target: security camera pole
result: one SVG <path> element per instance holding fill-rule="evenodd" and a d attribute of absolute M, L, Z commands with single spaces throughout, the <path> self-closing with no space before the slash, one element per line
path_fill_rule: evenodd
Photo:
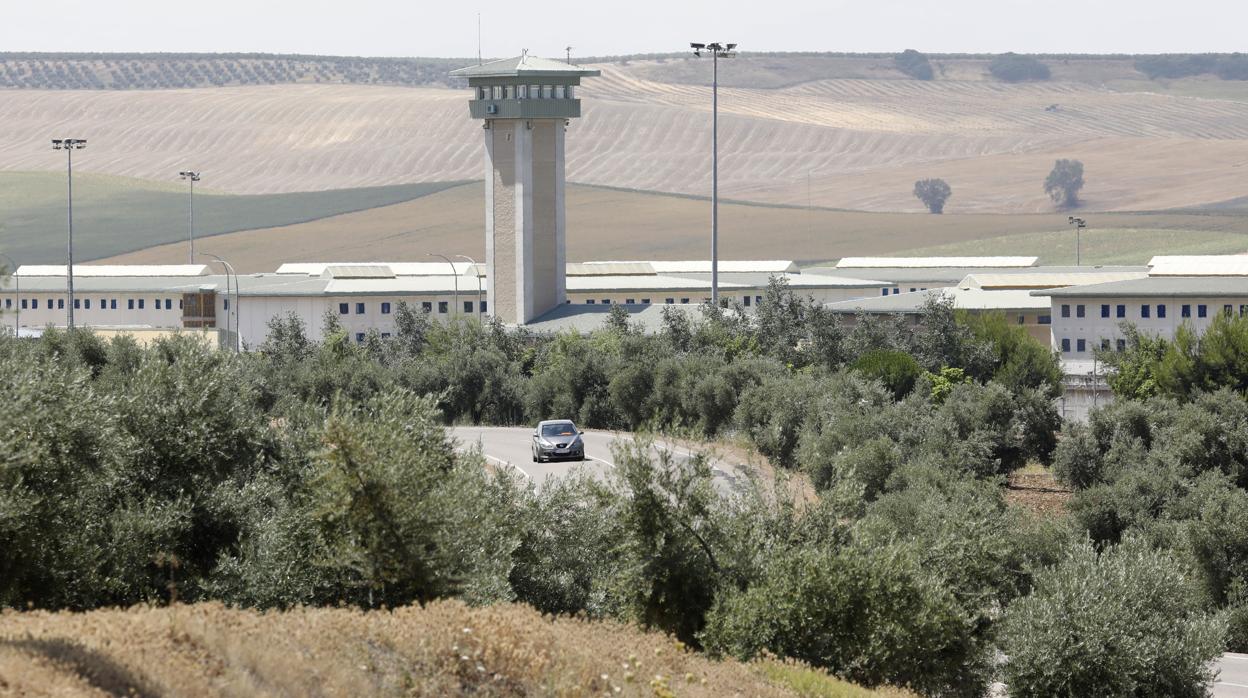
<path fill-rule="evenodd" d="M 1076 266 L 1081 266 L 1081 232 L 1086 226 L 1086 222 L 1083 218 L 1071 216 L 1069 216 L 1068 223 L 1076 227 Z"/>
<path fill-rule="evenodd" d="M 188 171 L 179 172 L 181 179 L 189 181 L 188 220 L 189 264 L 194 264 L 196 255 L 195 251 L 194 232 L 194 186 L 196 182 L 200 181 L 201 177 L 199 171 Z"/>
<path fill-rule="evenodd" d="M 52 146 L 54 150 L 65 150 L 67 155 L 68 205 L 68 234 L 66 278 L 68 302 L 67 307 L 67 328 L 72 330 L 74 326 L 74 304 L 75 298 L 73 280 L 73 224 L 72 193 L 72 154 L 74 150 L 85 148 L 86 140 L 82 139 L 52 139 Z"/>
<path fill-rule="evenodd" d="M 690 45 L 696 56 L 701 57 L 703 51 L 709 52 L 713 59 L 713 81 L 712 85 L 713 105 L 712 154 L 712 228 L 711 251 L 711 301 L 713 306 L 719 307 L 718 272 L 718 151 L 717 144 L 718 122 L 718 58 L 732 58 L 737 44 L 733 43 L 722 44 L 718 43 L 691 43 Z"/>

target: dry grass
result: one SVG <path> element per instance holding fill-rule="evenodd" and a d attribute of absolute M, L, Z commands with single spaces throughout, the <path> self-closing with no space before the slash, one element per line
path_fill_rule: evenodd
<path fill-rule="evenodd" d="M 349 609 L 304 609 L 264 613 L 226 608 L 217 604 L 99 610 L 86 613 L 6 612 L 0 615 L 0 695 L 9 696 L 371 696 L 375 695 L 588 696 L 902 696 L 900 692 L 873 694 L 802 666 L 766 660 L 749 665 L 731 661 L 713 661 L 664 636 L 613 623 L 544 617 L 527 607 L 508 605 L 472 609 L 454 600 L 371 613 Z"/>
<path fill-rule="evenodd" d="M 1049 469 L 1033 464 L 1015 471 L 1009 475 L 1005 495 L 1007 502 L 1021 506 L 1038 514 L 1049 516 L 1059 516 L 1065 513 L 1066 507 L 1072 496 L 1072 491 L 1058 483 Z"/>
<path fill-rule="evenodd" d="M 954 187 L 949 213 L 1051 211 L 1040 185 L 1056 157 L 1077 157 L 1087 164 L 1086 205 L 1095 210 L 1155 210 L 1216 202 L 1244 195 L 1243 167 L 1248 161 L 1248 103 L 1171 89 L 1163 95 L 1153 83 L 1131 85 L 1138 74 L 1121 62 L 1093 61 L 1056 65 L 1054 82 L 1011 86 L 983 79 L 983 60 L 950 60 L 938 64 L 941 79 L 931 82 L 898 79 L 892 67 L 878 65 L 767 58 L 726 67 L 728 85 L 733 70 L 774 76 L 753 87 L 727 87 L 721 91 L 721 194 L 744 200 L 880 211 L 919 211 L 921 206 L 911 193 L 915 179 L 937 175 Z M 82 170 L 166 181 L 192 155 L 214 189 L 236 193 L 264 193 L 479 178 L 482 166 L 480 126 L 467 117 L 465 90 L 347 85 L 276 85 L 134 92 L 25 90 L 6 92 L 0 103 L 0 169 L 56 170 L 60 163 L 45 152 L 47 124 L 86 135 L 92 145 L 77 162 Z M 688 60 L 663 64 L 603 65 L 603 75 L 583 86 L 584 117 L 569 128 L 567 176 L 577 183 L 704 195 L 710 187 L 708 161 L 708 88 L 679 81 L 709 68 Z M 1117 80 L 1118 91 L 1102 87 L 1097 78 Z"/>
<path fill-rule="evenodd" d="M 1033 249 L 1049 263 L 1073 258 L 1073 250 L 1061 246 L 1070 234 L 1065 216 L 1057 214 L 988 215 L 873 213 L 721 203 L 720 253 L 726 259 L 792 258 L 810 262 L 834 259 L 850 254 L 911 254 L 916 248 L 977 249 L 977 253 L 1016 254 Z M 484 256 L 484 210 L 482 185 L 465 185 L 402 203 L 285 227 L 240 232 L 203 239 L 202 248 L 231 260 L 241 272 L 273 271 L 281 262 L 416 260 L 431 252 Z M 709 202 L 685 197 L 571 185 L 567 192 L 568 256 L 570 260 L 705 258 Z M 1099 238 L 1111 242 L 1114 261 L 1144 263 L 1153 254 L 1201 251 L 1212 241 L 1226 249 L 1248 248 L 1248 215 L 1149 214 L 1097 214 L 1087 242 L 1094 246 Z M 168 263 L 182 260 L 185 249 L 179 242 L 109 258 L 112 263 Z M 1116 229 L 1158 232 L 1145 235 L 1101 234 Z M 989 239 L 993 252 L 983 251 L 975 241 Z M 1183 234 L 1182 230 L 1203 230 L 1198 234 Z"/>

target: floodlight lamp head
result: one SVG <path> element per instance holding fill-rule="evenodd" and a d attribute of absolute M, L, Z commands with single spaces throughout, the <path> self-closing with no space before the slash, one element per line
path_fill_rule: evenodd
<path fill-rule="evenodd" d="M 725 46 L 727 51 L 731 51 L 736 48 L 737 44 L 735 43 L 729 43 Z"/>
<path fill-rule="evenodd" d="M 700 50 L 706 48 L 706 45 L 702 43 L 690 43 L 691 48 L 695 49 L 695 51 Z"/>

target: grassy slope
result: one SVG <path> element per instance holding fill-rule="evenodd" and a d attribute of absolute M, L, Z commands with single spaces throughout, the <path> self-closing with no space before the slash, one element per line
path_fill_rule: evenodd
<path fill-rule="evenodd" d="M 75 255 L 81 259 L 90 259 L 185 239 L 187 230 L 187 190 L 177 182 L 154 182 L 103 175 L 78 175 L 74 179 L 75 229 Z M 408 201 L 455 185 L 455 183 L 430 183 L 299 193 L 244 196 L 198 192 L 195 200 L 197 237 L 225 232 L 305 222 L 329 216 Z M 63 261 L 66 224 L 66 181 L 63 173 L 0 172 L 0 249 L 22 263 Z"/>
<path fill-rule="evenodd" d="M 1083 264 L 1141 264 L 1154 254 L 1235 254 L 1248 252 L 1248 236 L 1243 234 L 1202 230 L 1148 229 L 1113 229 L 1092 228 L 1082 231 L 1081 255 Z M 912 252 L 917 255 L 1037 255 L 1043 264 L 1069 265 L 1076 262 L 1074 231 L 1067 230 L 1058 232 L 1029 233 L 919 248 Z"/>
<path fill-rule="evenodd" d="M 444 696 L 463 695 L 786 696 L 857 698 L 912 695 L 899 691 L 869 692 L 797 665 L 759 662 L 714 661 L 689 651 L 665 636 L 613 623 L 548 618 L 522 605 L 473 608 L 450 601 L 386 611 L 365 612 L 348 609 L 300 609 L 265 614 L 208 604 L 162 608 L 109 609 L 83 613 L 4 612 L 0 617 L 0 695 L 119 695 L 238 696 L 271 695 Z"/>
<path fill-rule="evenodd" d="M 851 255 L 936 253 L 947 254 L 1040 254 L 1047 262 L 1064 262 L 1062 244 L 1070 234 L 1065 214 L 983 215 L 876 213 L 733 204 L 721 204 L 721 255 L 726 259 L 788 258 L 813 262 Z M 241 271 L 270 271 L 283 261 L 421 260 L 428 253 L 483 255 L 484 243 L 483 187 L 477 182 L 399 204 L 282 228 L 241 232 L 212 238 L 204 248 L 234 261 Z M 573 260 L 706 258 L 709 204 L 697 198 L 572 185 L 567 189 L 568 257 Z M 1105 240 L 1120 246 L 1113 261 L 1142 263 L 1155 253 L 1248 250 L 1248 216 L 1167 213 L 1147 214 L 1098 214 L 1090 219 L 1096 228 L 1089 232 L 1089 254 L 1097 255 L 1103 230 L 1120 229 L 1137 232 L 1109 233 Z M 120 263 L 164 263 L 178 261 L 185 247 L 168 245 L 108 259 Z"/>

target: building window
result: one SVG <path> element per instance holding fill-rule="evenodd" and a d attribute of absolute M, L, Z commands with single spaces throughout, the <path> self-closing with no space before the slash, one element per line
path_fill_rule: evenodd
<path fill-rule="evenodd" d="M 12 299 L 6 297 L 5 301 L 5 305 L 6 309 L 8 309 L 12 308 Z"/>
<path fill-rule="evenodd" d="M 65 309 L 65 303 L 64 299 L 57 298 L 57 308 L 61 310 Z"/>
<path fill-rule="evenodd" d="M 129 310 L 134 310 L 135 308 L 135 300 L 133 299 L 127 299 L 127 305 Z"/>
<path fill-rule="evenodd" d="M 743 305 L 746 307 L 750 307 L 751 303 L 751 297 L 747 295 L 743 297 Z"/>
<path fill-rule="evenodd" d="M 889 289 L 887 288 L 882 288 L 881 291 L 881 296 L 885 296 L 889 295 Z"/>
<path fill-rule="evenodd" d="M 27 310 L 27 299 L 22 299 L 21 302 L 21 309 L 25 310 L 26 308 Z"/>
<path fill-rule="evenodd" d="M 386 332 L 382 332 L 380 336 L 383 339 L 388 339 L 391 337 L 391 333 Z"/>
<path fill-rule="evenodd" d="M 223 302 L 223 309 L 228 311 L 230 308 L 230 300 L 227 296 Z M 141 299 L 139 303 L 141 308 L 142 306 L 142 300 Z"/>
<path fill-rule="evenodd" d="M 505 99 L 515 99 L 515 88 L 511 85 L 507 85 L 505 88 Z"/>
<path fill-rule="evenodd" d="M 1141 318 L 1150 318 L 1150 305 L 1145 304 L 1141 306 L 1140 315 Z"/>
<path fill-rule="evenodd" d="M 439 314 L 446 314 L 448 311 L 449 303 L 446 301 L 438 301 L 438 310 Z"/>
<path fill-rule="evenodd" d="M 529 85 L 529 97 L 532 99 L 536 99 L 540 98 L 540 85 Z"/>
<path fill-rule="evenodd" d="M 338 310 L 340 315 L 345 315 L 349 314 L 349 303 L 338 303 Z"/>
<path fill-rule="evenodd" d="M 566 95 L 567 99 L 573 99 L 575 94 L 573 85 L 567 85 L 566 88 Z"/>
<path fill-rule="evenodd" d="M 589 305 L 597 304 L 595 303 L 597 302 L 593 299 L 586 299 L 585 303 Z"/>
<path fill-rule="evenodd" d="M 1086 351 L 1086 342 L 1084 338 L 1079 338 L 1076 342 L 1076 352 L 1082 353 Z"/>
<path fill-rule="evenodd" d="M 423 312 L 428 313 L 432 313 L 433 307 L 431 302 L 422 302 L 421 304 Z"/>
<path fill-rule="evenodd" d="M 892 290 L 892 294 L 894 295 L 898 295 L 900 292 L 900 288 L 893 288 Z"/>
<path fill-rule="evenodd" d="M 75 298 L 73 304 L 74 302 L 74 306 L 75 310 L 79 309 L 82 307 L 82 303 L 81 299 L 79 299 Z"/>
<path fill-rule="evenodd" d="M 492 97 L 494 100 L 498 100 L 502 99 L 503 95 L 503 89 L 501 85 L 493 85 L 491 88 Z"/>
<path fill-rule="evenodd" d="M 1126 347 L 1126 340 L 1121 338 L 1116 340 L 1116 349 L 1119 353 L 1125 351 Z"/>
<path fill-rule="evenodd" d="M 172 310 L 172 299 L 165 299 L 165 309 L 168 310 Z"/>
<path fill-rule="evenodd" d="M 1085 305 L 1080 304 L 1076 306 L 1076 318 L 1085 318 Z"/>
<path fill-rule="evenodd" d="M 479 309 L 479 313 L 484 314 L 487 312 L 487 301 L 482 300 L 478 302 Z"/>
<path fill-rule="evenodd" d="M 1061 338 L 1061 349 L 1062 353 L 1069 353 L 1071 347 L 1069 338 Z"/>
<path fill-rule="evenodd" d="M 477 91 L 477 99 L 482 100 L 488 99 L 488 91 L 487 87 L 483 86 L 478 86 Z"/>
<path fill-rule="evenodd" d="M 391 303 L 387 302 L 382 302 L 380 306 L 381 314 L 385 315 L 391 313 Z"/>
<path fill-rule="evenodd" d="M 1070 304 L 1062 304 L 1060 310 L 1060 314 L 1062 318 L 1070 318 Z"/>
<path fill-rule="evenodd" d="M 912 293 L 916 292 L 916 288 L 915 287 L 911 287 L 909 290 L 910 293 Z"/>
<path fill-rule="evenodd" d="M 1126 306 L 1123 304 L 1118 304 L 1116 307 L 1116 318 L 1125 318 L 1126 312 Z"/>
<path fill-rule="evenodd" d="M 145 300 L 141 298 L 137 299 L 138 307 L 140 310 L 144 309 Z M 228 297 L 226 301 L 228 305 Z"/>
<path fill-rule="evenodd" d="M 1230 316 L 1233 311 L 1233 306 L 1229 304 L 1225 304 L 1223 308 L 1224 315 Z"/>
<path fill-rule="evenodd" d="M 1248 305 L 1239 305 L 1239 313 L 1241 316 L 1248 315 Z"/>
<path fill-rule="evenodd" d="M 464 301 L 463 303 L 464 313 L 471 314 L 473 311 L 474 303 L 471 301 Z"/>
<path fill-rule="evenodd" d="M 1207 317 L 1207 306 L 1203 304 L 1197 304 L 1197 315 L 1199 318 L 1203 318 Z"/>
<path fill-rule="evenodd" d="M 355 336 L 357 342 L 362 344 L 365 340 L 365 333 L 361 332 L 357 332 Z"/>
<path fill-rule="evenodd" d="M 365 303 L 357 302 L 355 305 L 355 314 L 360 315 L 365 314 Z"/>
<path fill-rule="evenodd" d="M 1111 316 L 1110 309 L 1110 304 L 1101 304 L 1101 318 L 1108 318 Z"/>
<path fill-rule="evenodd" d="M 528 99 L 528 85 L 519 85 L 517 89 L 517 95 L 519 99 Z"/>
<path fill-rule="evenodd" d="M 553 99 L 553 85 L 542 85 L 542 98 L 547 99 Z"/>
<path fill-rule="evenodd" d="M 641 304 L 646 305 L 652 304 L 651 303 L 651 299 L 649 298 L 645 298 L 641 299 Z"/>
<path fill-rule="evenodd" d="M 1025 316 L 1021 314 L 1017 316 L 1017 324 L 1020 325 L 1024 325 L 1025 323 Z"/>
<path fill-rule="evenodd" d="M 1104 337 L 1101 341 L 1100 347 L 1102 351 L 1109 351 L 1110 347 L 1110 343 L 1109 339 L 1104 339 Z"/>
<path fill-rule="evenodd" d="M 1038 324 L 1043 325 L 1051 325 L 1051 315 L 1039 315 L 1038 318 Z"/>
<path fill-rule="evenodd" d="M 1163 319 L 1167 317 L 1167 310 L 1166 305 L 1162 304 L 1157 304 L 1157 317 Z"/>
<path fill-rule="evenodd" d="M 665 298 L 665 303 L 669 305 L 674 303 L 675 302 L 674 298 Z"/>
<path fill-rule="evenodd" d="M 635 299 L 633 298 L 628 298 L 625 300 L 625 304 L 630 305 L 634 305 L 635 303 Z"/>
<path fill-rule="evenodd" d="M 1191 306 L 1188 304 L 1181 304 L 1181 317 L 1186 318 L 1191 318 Z"/>
<path fill-rule="evenodd" d="M 755 296 L 755 306 L 761 306 L 763 300 L 763 296 L 759 295 L 760 296 Z"/>
<path fill-rule="evenodd" d="M 681 304 L 687 304 L 691 301 L 690 300 L 689 298 L 681 298 L 680 300 Z"/>

